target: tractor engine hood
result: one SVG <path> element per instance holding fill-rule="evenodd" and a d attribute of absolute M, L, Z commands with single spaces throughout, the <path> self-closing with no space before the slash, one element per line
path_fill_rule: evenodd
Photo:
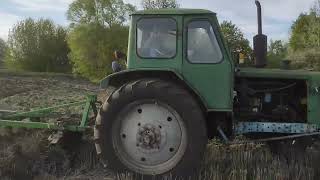
<path fill-rule="evenodd" d="M 312 80 L 310 79 L 316 80 L 316 79 L 320 81 L 320 72 L 316 72 L 303 70 L 288 70 L 278 69 L 252 68 L 239 68 L 236 73 L 236 77 L 242 77 L 261 78 L 265 78 L 284 79 L 299 79 Z"/>

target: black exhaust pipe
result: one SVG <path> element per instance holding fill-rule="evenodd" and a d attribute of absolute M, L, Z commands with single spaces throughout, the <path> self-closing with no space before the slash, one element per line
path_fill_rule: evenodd
<path fill-rule="evenodd" d="M 262 33 L 262 19 L 261 10 L 261 6 L 260 2 L 256 0 L 255 2 L 257 7 L 257 11 L 258 25 L 258 34 L 261 35 Z"/>
<path fill-rule="evenodd" d="M 259 1 L 257 0 L 255 1 L 257 8 L 258 26 L 258 34 L 253 38 L 254 48 L 255 63 L 255 67 L 260 68 L 262 68 L 266 66 L 267 64 L 267 36 L 262 33 L 262 20 L 261 9 L 261 5 Z"/>

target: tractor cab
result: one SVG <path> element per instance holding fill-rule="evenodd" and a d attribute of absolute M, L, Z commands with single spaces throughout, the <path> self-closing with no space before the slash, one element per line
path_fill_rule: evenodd
<path fill-rule="evenodd" d="M 208 10 L 194 9 L 161 9 L 159 10 L 151 10 L 139 11 L 131 15 L 131 20 L 128 51 L 127 58 L 127 70 L 120 73 L 131 74 L 151 77 L 160 75 L 163 78 L 180 81 L 184 83 L 193 92 L 198 94 L 199 101 L 204 102 L 203 106 L 211 110 L 217 110 L 232 111 L 232 99 L 233 77 L 234 68 L 232 59 L 222 37 L 217 19 L 216 14 Z M 120 75 L 116 75 L 121 79 Z M 106 84 L 105 80 L 102 84 Z"/>

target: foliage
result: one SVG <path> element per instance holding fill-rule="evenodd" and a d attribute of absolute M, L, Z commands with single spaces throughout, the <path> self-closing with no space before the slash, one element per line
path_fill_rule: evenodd
<path fill-rule="evenodd" d="M 0 37 L 0 65 L 1 67 L 1 62 L 2 62 L 5 55 L 6 47 L 6 42 L 2 39 Z"/>
<path fill-rule="evenodd" d="M 298 18 L 293 24 L 291 28 L 290 46 L 289 57 L 298 68 L 303 68 L 303 67 L 316 70 L 320 70 L 320 52 L 319 54 L 320 46 L 320 0 L 317 0 L 312 8 L 309 13 L 301 14 Z"/>
<path fill-rule="evenodd" d="M 19 22 L 18 22 L 9 33 L 8 42 L 8 48 L 5 59 L 5 63 L 9 68 L 40 72 L 69 72 L 71 69 L 68 58 L 69 49 L 66 41 L 67 31 L 63 27 L 55 25 L 51 20 L 45 19 L 41 19 L 37 21 L 30 18 Z"/>
<path fill-rule="evenodd" d="M 286 44 L 284 44 L 281 40 L 277 40 L 273 41 L 274 40 L 270 40 L 270 43 L 268 49 L 268 53 L 276 56 L 285 57 L 287 49 Z"/>
<path fill-rule="evenodd" d="M 313 48 L 305 49 L 302 51 L 293 51 L 295 52 L 290 51 L 288 58 L 289 59 L 293 62 L 294 67 L 298 69 L 303 69 L 320 71 L 320 49 L 319 47 L 317 48 Z"/>
<path fill-rule="evenodd" d="M 76 0 L 70 4 L 69 8 L 67 12 L 67 16 L 68 20 L 75 24 L 83 24 L 98 23 L 102 25 L 110 27 L 115 24 L 121 24 L 125 22 L 128 18 L 129 14 L 135 11 L 135 7 L 130 4 L 126 4 L 121 0 Z"/>
<path fill-rule="evenodd" d="M 73 72 L 89 79 L 93 81 L 97 81 L 112 72 L 111 67 L 112 57 L 114 50 L 119 50 L 125 52 L 127 47 L 128 31 L 128 27 L 123 25 L 126 20 L 128 14 L 135 10 L 134 6 L 125 3 L 121 0 L 98 0 L 94 1 L 90 0 L 75 0 L 70 6 L 68 12 L 68 19 L 74 23 L 69 36 L 68 42 L 71 49 L 70 58 L 73 64 Z"/>
<path fill-rule="evenodd" d="M 249 63 L 250 58 L 251 60 L 252 49 L 250 46 L 249 40 L 245 39 L 243 32 L 234 24 L 230 21 L 223 21 L 220 26 L 225 39 L 232 54 L 233 54 L 234 58 L 236 57 L 236 54 L 241 53 L 245 55 L 246 62 Z"/>
<path fill-rule="evenodd" d="M 311 12 L 317 13 L 315 14 L 318 16 L 320 16 L 320 0 L 316 0 L 312 8 L 311 7 Z"/>
<path fill-rule="evenodd" d="M 290 40 L 290 47 L 294 50 L 299 50 L 317 46 L 318 47 L 320 47 L 320 17 L 319 17 L 314 13 L 316 12 L 312 12 L 309 14 L 301 14 L 292 26 L 291 31 L 292 29 Z"/>
<path fill-rule="evenodd" d="M 144 9 L 154 9 L 171 8 L 179 8 L 180 6 L 180 4 L 175 0 L 142 0 L 142 5 Z"/>
<path fill-rule="evenodd" d="M 286 58 L 287 54 L 287 44 L 284 43 L 280 40 L 274 40 L 276 41 L 270 40 L 270 42 L 268 48 L 268 52 L 267 56 L 268 62 L 268 67 L 273 68 L 278 68 L 280 64 L 280 62 Z"/>
<path fill-rule="evenodd" d="M 120 25 L 115 25 L 111 28 L 106 27 L 99 24 L 85 24 L 75 27 L 70 34 L 68 41 L 71 49 L 70 58 L 73 63 L 73 72 L 81 75 L 88 78 L 93 81 L 97 81 L 108 74 L 112 73 L 111 64 L 114 50 L 119 50 L 124 52 L 127 46 L 128 32 L 128 28 Z"/>
<path fill-rule="evenodd" d="M 312 8 L 309 13 L 301 14 L 298 18 L 293 24 L 291 28 L 290 47 L 294 50 L 299 50 L 303 49 L 316 47 L 320 47 L 320 0 L 317 0 Z"/>

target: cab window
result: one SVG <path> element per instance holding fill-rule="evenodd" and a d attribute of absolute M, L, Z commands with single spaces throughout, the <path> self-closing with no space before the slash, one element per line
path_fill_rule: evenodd
<path fill-rule="evenodd" d="M 193 21 L 189 23 L 187 29 L 188 29 L 187 44 L 187 56 L 188 60 L 192 63 L 218 63 L 222 60 L 223 56 L 217 40 L 214 31 L 210 22 L 206 20 L 196 20 L 198 21 Z"/>
<path fill-rule="evenodd" d="M 137 26 L 137 53 L 139 57 L 146 58 L 172 58 L 176 55 L 177 45 L 177 26 L 175 20 L 171 18 L 143 18 L 138 21 Z"/>

